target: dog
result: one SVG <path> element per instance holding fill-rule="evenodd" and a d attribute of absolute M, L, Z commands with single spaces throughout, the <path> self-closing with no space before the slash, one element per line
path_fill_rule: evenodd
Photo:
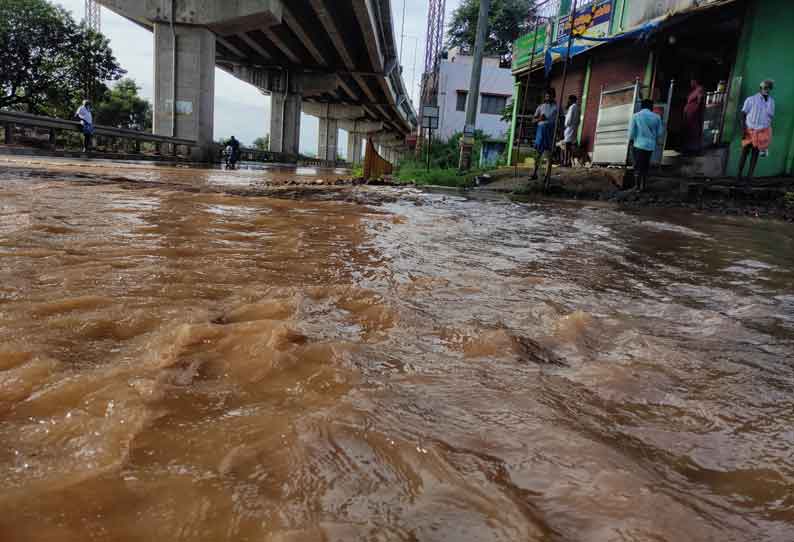
<path fill-rule="evenodd" d="M 570 158 L 572 167 L 592 167 L 592 161 L 586 149 L 577 145 L 572 145 L 570 150 L 571 156 Z M 564 141 L 560 141 L 557 145 L 562 153 L 566 150 Z"/>

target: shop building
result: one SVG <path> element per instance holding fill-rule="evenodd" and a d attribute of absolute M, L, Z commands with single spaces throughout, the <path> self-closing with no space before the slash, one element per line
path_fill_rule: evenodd
<path fill-rule="evenodd" d="M 642 98 L 651 98 L 665 121 L 665 141 L 655 156 L 656 162 L 681 175 L 714 177 L 735 174 L 740 150 L 739 114 L 744 98 L 757 92 L 759 81 L 769 78 L 775 80 L 776 113 L 773 143 L 768 157 L 761 160 L 756 173 L 761 177 L 794 174 L 794 76 L 789 55 L 794 35 L 788 31 L 794 21 L 794 3 L 784 0 L 596 0 L 579 2 L 572 26 L 569 22 L 571 0 L 552 0 L 540 4 L 533 31 L 516 42 L 514 49 L 514 112 L 508 151 L 512 164 L 523 159 L 531 148 L 534 131 L 530 118 L 544 90 L 552 87 L 564 103 L 571 94 L 578 96 L 582 113 L 577 140 L 597 164 L 625 164 L 628 158 L 628 125 Z M 704 107 L 697 122 L 693 123 L 691 115 L 685 118 L 684 110 L 695 80 L 704 88 Z M 574 33 L 567 71 L 564 75 L 571 25 Z"/>

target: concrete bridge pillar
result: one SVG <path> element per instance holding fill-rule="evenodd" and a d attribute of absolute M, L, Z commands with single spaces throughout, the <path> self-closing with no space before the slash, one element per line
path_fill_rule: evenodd
<path fill-rule="evenodd" d="M 338 148 L 338 120 L 330 117 L 319 118 L 319 132 L 318 155 L 321 160 L 331 161 L 335 162 L 337 158 Z"/>
<path fill-rule="evenodd" d="M 300 94 L 287 92 L 279 93 L 274 92 L 271 96 L 270 151 L 298 156 L 299 152 L 300 134 L 300 123 L 302 104 L 302 98 Z"/>
<path fill-rule="evenodd" d="M 350 132 L 348 135 L 348 142 L 347 161 L 353 164 L 359 164 L 363 161 L 362 152 L 362 147 L 365 136 L 365 134 Z"/>
<path fill-rule="evenodd" d="M 155 82 L 154 95 L 155 107 L 153 127 L 154 134 L 196 140 L 199 147 L 192 158 L 196 160 L 208 159 L 213 140 L 216 41 L 214 34 L 205 28 L 154 22 Z"/>

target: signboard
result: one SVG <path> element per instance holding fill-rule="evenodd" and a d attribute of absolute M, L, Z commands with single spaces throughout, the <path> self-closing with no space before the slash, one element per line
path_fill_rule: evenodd
<path fill-rule="evenodd" d="M 440 108 L 436 106 L 430 106 L 426 105 L 422 107 L 422 128 L 427 128 L 432 130 L 436 130 L 439 128 L 439 124 Z"/>
<path fill-rule="evenodd" d="M 427 106 L 423 106 L 422 117 L 426 117 L 437 118 L 440 116 L 440 108 L 436 106 L 429 106 L 425 105 Z"/>
<path fill-rule="evenodd" d="M 573 30 L 574 38 L 583 36 L 590 37 L 604 37 L 608 36 L 613 7 L 613 0 L 593 0 L 586 4 L 577 8 L 573 22 Z M 570 14 L 559 18 L 559 27 L 557 43 L 565 43 L 569 38 L 572 26 Z M 582 41 L 579 45 L 592 46 L 593 42 Z"/>
<path fill-rule="evenodd" d="M 439 117 L 423 117 L 422 124 L 422 128 L 428 128 L 436 131 L 439 127 Z"/>
<path fill-rule="evenodd" d="M 531 32 L 517 39 L 513 45 L 513 54 L 512 69 L 516 70 L 529 64 L 534 55 L 535 59 L 541 58 L 546 45 L 547 27 L 545 23 Z"/>

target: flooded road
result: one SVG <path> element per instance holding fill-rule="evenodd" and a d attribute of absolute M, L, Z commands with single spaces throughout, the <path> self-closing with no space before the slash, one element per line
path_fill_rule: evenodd
<path fill-rule="evenodd" d="M 649 211 L 630 215 L 607 207 L 481 199 L 387 188 L 345 187 L 334 200 L 266 198 L 244 191 L 273 179 L 273 172 L 212 172 L 163 168 L 18 164 L 0 167 L 0 540 L 369 541 L 791 541 L 794 530 L 794 234 L 788 224 Z M 340 172 L 306 172 L 330 178 Z"/>

